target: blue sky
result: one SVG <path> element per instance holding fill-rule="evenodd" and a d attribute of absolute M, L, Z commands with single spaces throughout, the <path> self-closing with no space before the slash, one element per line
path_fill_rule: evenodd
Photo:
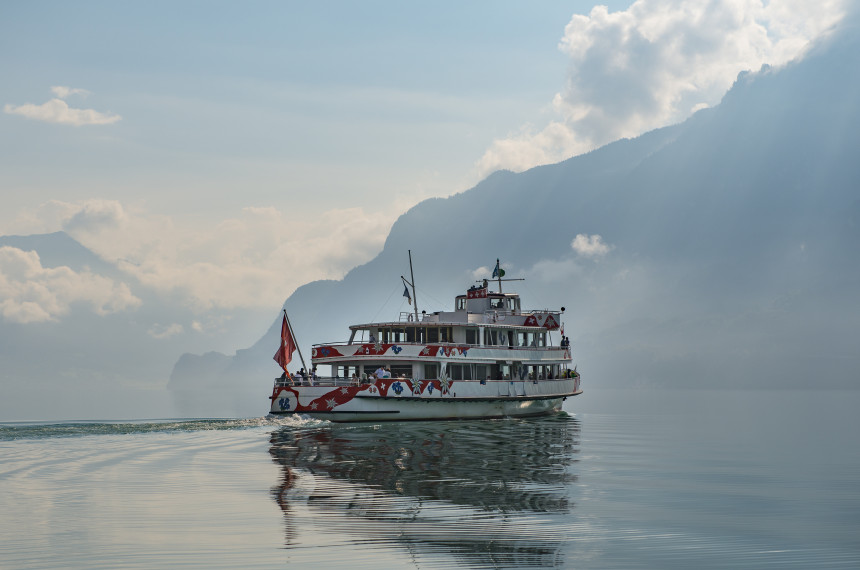
<path fill-rule="evenodd" d="M 254 3 L 240 8 L 233 3 L 34 3 L 3 6 L 2 42 L 3 104 L 41 103 L 50 98 L 50 86 L 63 85 L 90 91 L 78 105 L 122 115 L 119 123 L 103 129 L 46 129 L 5 115 L 6 156 L 30 165 L 10 182 L 28 191 L 53 185 L 58 196 L 81 200 L 100 194 L 141 195 L 174 211 L 214 210 L 227 213 L 248 205 L 268 205 L 291 189 L 291 207 L 302 210 L 309 206 L 309 192 L 330 200 L 354 200 L 357 194 L 378 209 L 398 195 L 406 206 L 425 196 L 462 190 L 475 181 L 469 169 L 493 138 L 536 118 L 557 89 L 567 60 L 555 47 L 576 4 L 549 2 L 534 6 L 502 2 L 426 7 L 384 3 Z M 198 192 L 214 193 L 218 200 L 201 204 Z"/>
<path fill-rule="evenodd" d="M 0 215 L 0 234 L 26 234 L 64 230 L 153 289 L 186 296 L 199 310 L 275 307 L 300 284 L 318 278 L 336 278 L 377 253 L 397 216 L 424 198 L 462 192 L 499 167 L 519 170 L 564 159 L 619 138 L 683 120 L 698 108 L 716 104 L 740 71 L 787 62 L 841 18 L 846 1 L 786 0 L 700 3 L 689 0 L 638 0 L 594 6 L 593 2 L 358 3 L 222 2 L 8 2 L 0 5 L 0 180 L 4 206 Z M 0 267 L 8 279 L 26 279 Z"/>

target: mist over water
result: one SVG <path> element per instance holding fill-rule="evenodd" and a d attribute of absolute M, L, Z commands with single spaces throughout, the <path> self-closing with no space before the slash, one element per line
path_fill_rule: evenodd
<path fill-rule="evenodd" d="M 566 403 L 567 413 L 531 420 L 342 424 L 296 419 L 185 420 L 129 423 L 0 424 L 0 566 L 18 568 L 272 567 L 286 565 L 363 568 L 538 567 L 582 567 L 587 568 L 858 567 L 860 557 L 860 454 L 854 441 L 860 422 L 854 413 L 860 400 L 856 391 L 592 390 Z"/>

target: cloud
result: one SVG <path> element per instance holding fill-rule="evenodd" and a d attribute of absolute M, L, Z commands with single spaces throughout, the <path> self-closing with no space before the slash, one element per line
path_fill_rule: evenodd
<path fill-rule="evenodd" d="M 147 332 L 151 337 L 158 339 L 166 339 L 181 333 L 185 331 L 182 325 L 177 323 L 173 323 L 169 325 L 164 325 L 154 324 Z"/>
<path fill-rule="evenodd" d="M 28 118 L 50 123 L 75 125 L 75 126 L 111 124 L 121 120 L 121 116 L 116 114 L 99 112 L 92 109 L 78 109 L 70 107 L 63 99 L 75 94 L 87 95 L 88 91 L 81 89 L 62 86 L 55 86 L 50 89 L 57 97 L 39 105 L 28 103 L 17 105 L 6 104 L 3 111 L 8 114 L 18 115 Z"/>
<path fill-rule="evenodd" d="M 0 317 L 9 322 L 24 323 L 54 321 L 69 312 L 73 303 L 88 303 L 96 313 L 103 316 L 112 313 L 132 309 L 140 305 L 142 301 L 133 295 L 126 284 L 116 282 L 111 279 L 88 272 L 77 273 L 68 267 L 44 268 L 37 253 L 3 245 L 0 249 Z"/>
<path fill-rule="evenodd" d="M 65 86 L 52 86 L 51 91 L 60 99 L 65 99 L 72 95 L 78 94 L 85 96 L 89 94 L 88 90 L 77 88 L 72 88 Z"/>
<path fill-rule="evenodd" d="M 482 266 L 470 272 L 470 278 L 476 281 L 484 279 L 489 279 L 492 274 L 493 270 L 486 266 Z"/>
<path fill-rule="evenodd" d="M 624 137 L 634 137 L 651 129 L 680 122 L 699 109 L 716 104 L 741 71 L 759 69 L 763 64 L 782 65 L 801 54 L 810 41 L 830 30 L 847 11 L 847 0 L 825 0 L 813 3 L 803 0 L 742 0 L 702 2 L 698 0 L 637 0 L 625 11 L 611 12 L 604 6 L 595 6 L 588 16 L 574 14 L 567 26 L 558 48 L 569 57 L 570 68 L 565 87 L 551 102 L 555 118 L 542 128 L 529 126 L 493 143 L 476 165 L 482 176 L 501 168 L 519 171 L 541 164 L 553 163 Z"/>
<path fill-rule="evenodd" d="M 608 253 L 613 247 L 603 242 L 601 236 L 596 234 L 590 236 L 583 234 L 577 234 L 571 244 L 571 248 L 578 254 L 585 257 L 599 257 Z"/>
<path fill-rule="evenodd" d="M 80 232 L 88 232 L 92 233 L 101 231 L 107 228 L 122 228 L 126 220 L 126 215 L 121 204 L 112 200 L 89 200 L 82 203 L 82 208 L 76 210 L 63 221 L 63 229 L 71 233 Z"/>
<path fill-rule="evenodd" d="M 236 216 L 211 224 L 127 209 L 120 202 L 109 200 L 89 200 L 77 203 L 67 203 L 54 200 L 20 216 L 15 225 L 18 233 L 47 232 L 61 228 L 104 259 L 114 263 L 154 291 L 180 295 L 191 307 L 200 312 L 215 308 L 268 308 L 279 305 L 297 287 L 314 279 L 341 279 L 347 271 L 373 258 L 381 249 L 396 216 L 396 212 L 370 213 L 358 208 L 333 209 L 312 217 L 301 218 L 286 215 L 274 207 L 246 207 Z M 215 326 L 201 322 L 190 328 L 198 332 Z"/>

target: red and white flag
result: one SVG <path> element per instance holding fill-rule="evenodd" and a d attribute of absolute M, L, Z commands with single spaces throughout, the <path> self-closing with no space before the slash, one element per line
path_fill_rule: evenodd
<path fill-rule="evenodd" d="M 286 313 L 284 313 L 281 332 L 281 343 L 278 350 L 274 356 L 274 360 L 280 365 L 285 372 L 287 372 L 287 366 L 292 359 L 292 355 L 296 349 L 294 341 L 290 333 L 288 324 L 287 323 Z"/>

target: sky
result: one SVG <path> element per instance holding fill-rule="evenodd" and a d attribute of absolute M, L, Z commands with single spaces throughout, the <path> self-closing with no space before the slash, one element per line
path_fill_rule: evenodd
<path fill-rule="evenodd" d="M 156 292 L 183 296 L 200 311 L 272 309 L 301 284 L 320 278 L 338 278 L 379 252 L 396 217 L 424 199 L 463 192 L 497 169 L 521 170 L 562 160 L 608 143 L 681 121 L 699 109 L 717 104 L 740 72 L 788 62 L 843 18 L 847 0 L 728 0 L 724 1 L 652 0 L 595 3 L 578 1 L 436 3 L 432 5 L 390 2 L 145 2 L 4 2 L 0 6 L 0 236 L 64 231 Z M 0 258 L 0 319 L 20 323 L 61 318 L 65 306 L 94 288 L 109 293 L 110 302 L 91 302 L 96 314 L 133 310 L 138 305 L 117 282 L 67 272 L 61 280 L 31 256 L 6 250 Z M 51 292 L 43 304 L 33 291 Z"/>

